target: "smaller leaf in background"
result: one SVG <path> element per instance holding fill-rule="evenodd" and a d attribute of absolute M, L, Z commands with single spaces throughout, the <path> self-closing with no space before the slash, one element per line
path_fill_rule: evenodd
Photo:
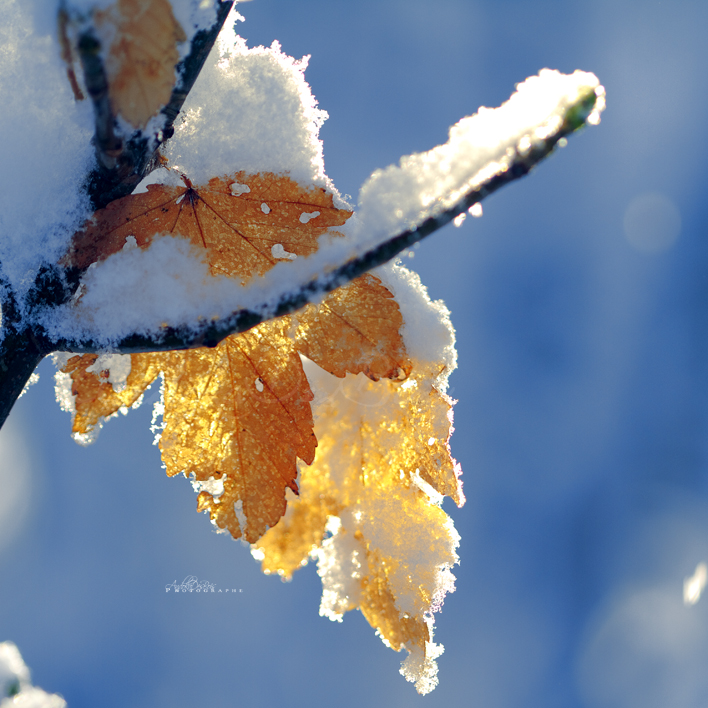
<path fill-rule="evenodd" d="M 149 358 L 134 359 L 129 355 L 103 354 L 72 355 L 60 369 L 61 373 L 69 376 L 72 405 L 74 412 L 72 423 L 72 433 L 77 436 L 90 436 L 96 426 L 122 408 L 128 408 L 136 404 L 146 389 L 159 375 L 160 371 Z"/>
<path fill-rule="evenodd" d="M 384 378 L 405 379 L 413 368 L 407 356 L 400 332 L 403 321 L 399 308 L 391 292 L 374 275 L 366 274 L 331 293 L 316 306 L 309 305 L 297 314 L 298 326 L 296 337 L 298 350 L 327 371 L 341 378 L 347 373 L 364 373 L 373 380 Z"/>
<path fill-rule="evenodd" d="M 180 59 L 178 46 L 188 38 L 174 16 L 169 0 L 117 0 L 114 4 L 103 10 L 95 10 L 93 16 L 97 33 L 107 48 L 104 59 L 110 99 L 113 113 L 121 116 L 136 129 L 144 129 L 151 118 L 168 103 L 177 80 L 175 68 Z"/>

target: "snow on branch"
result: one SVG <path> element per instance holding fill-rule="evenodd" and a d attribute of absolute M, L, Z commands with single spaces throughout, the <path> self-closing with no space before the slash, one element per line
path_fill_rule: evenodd
<path fill-rule="evenodd" d="M 511 98 L 498 109 L 484 109 L 452 126 L 448 142 L 428 152 L 402 158 L 399 165 L 375 172 L 361 188 L 358 212 L 345 229 L 345 238 L 330 238 L 313 256 L 279 264 L 263 277 L 253 279 L 245 288 L 232 284 L 206 282 L 197 299 L 192 291 L 182 303 L 179 292 L 156 279 L 151 249 L 166 247 L 163 238 L 142 254 L 146 270 L 140 279 L 149 289 L 133 288 L 127 292 L 123 284 L 130 273 L 121 273 L 120 253 L 93 267 L 86 290 L 79 304 L 63 306 L 44 319 L 42 335 L 52 349 L 81 353 L 107 351 L 126 353 L 214 346 L 231 334 L 245 331 L 265 320 L 294 312 L 371 269 L 386 262 L 467 211 L 497 189 L 527 174 L 535 165 L 565 143 L 566 136 L 587 124 L 596 125 L 605 106 L 605 91 L 593 74 L 577 71 L 572 76 L 546 69 L 519 85 Z M 101 309 L 117 301 L 124 312 L 139 313 L 149 299 L 162 314 L 159 325 L 146 317 L 137 327 L 134 316 L 126 326 L 114 309 Z M 184 280 L 195 277 L 194 264 L 185 259 Z M 124 259 L 135 283 L 135 260 Z M 88 328 L 86 315 L 89 310 L 96 328 Z"/>

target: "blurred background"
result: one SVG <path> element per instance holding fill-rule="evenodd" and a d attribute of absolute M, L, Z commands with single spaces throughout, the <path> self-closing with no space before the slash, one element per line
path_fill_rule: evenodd
<path fill-rule="evenodd" d="M 327 172 L 341 191 L 354 196 L 372 170 L 446 141 L 448 126 L 482 106 L 498 106 L 524 78 L 544 68 L 594 71 L 606 88 L 608 105 L 600 126 L 583 132 L 529 177 L 484 201 L 484 216 L 435 234 L 404 260 L 420 274 L 432 297 L 445 299 L 458 333 L 459 367 L 450 380 L 456 407 L 452 451 L 463 467 L 467 506 L 444 503 L 462 536 L 457 586 L 437 620 L 436 640 L 444 644 L 437 690 L 422 699 L 398 673 L 401 657 L 384 646 L 357 611 L 338 624 L 319 617 L 320 583 L 312 564 L 287 583 L 263 575 L 245 547 L 213 532 L 186 480 L 165 478 L 149 427 L 154 389 L 141 409 L 106 425 L 93 447 L 81 448 L 69 438 L 70 419 L 54 401 L 52 365 L 43 362 L 40 381 L 20 400 L 0 437 L 0 636 L 16 642 L 39 687 L 63 694 L 72 708 L 207 706 L 466 706 L 489 708 L 704 708 L 708 703 L 708 597 L 684 604 L 684 582 L 708 556 L 708 203 L 706 199 L 708 6 L 704 1 L 598 0 L 582 3 L 536 0 L 353 0 L 256 0 L 238 7 L 247 20 L 239 29 L 252 46 L 279 40 L 288 55 L 313 55 L 306 75 L 328 119 L 322 130 Z M 221 595 L 165 593 L 165 585 L 191 576 L 237 591 Z"/>

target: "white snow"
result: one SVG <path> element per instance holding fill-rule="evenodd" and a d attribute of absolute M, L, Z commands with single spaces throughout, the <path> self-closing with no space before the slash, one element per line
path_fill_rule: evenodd
<path fill-rule="evenodd" d="M 211 177 L 229 175 L 241 170 L 251 173 L 262 172 L 289 173 L 292 178 L 304 184 L 326 184 L 319 129 L 328 115 L 319 109 L 304 76 L 309 56 L 296 60 L 282 53 L 277 41 L 269 48 L 257 47 L 248 50 L 245 40 L 236 35 L 230 19 L 223 30 L 184 106 L 182 118 L 177 120 L 175 136 L 169 141 L 165 153 L 172 164 L 186 173 L 195 184 L 205 184 Z"/>
<path fill-rule="evenodd" d="M 415 684 L 416 688 L 420 694 L 424 695 L 432 691 L 438 684 L 437 674 L 438 670 L 436 661 L 444 651 L 444 646 L 430 642 L 426 642 L 425 652 L 418 646 L 411 647 L 408 655 L 401 665 L 400 673 L 409 681 Z"/>
<path fill-rule="evenodd" d="M 247 184 L 242 184 L 235 182 L 230 185 L 231 194 L 235 196 L 239 196 L 246 193 L 250 193 L 250 188 Z"/>
<path fill-rule="evenodd" d="M 281 259 L 290 260 L 294 260 L 297 258 L 297 254 L 288 252 L 284 248 L 282 244 L 274 244 L 271 248 L 271 252 L 274 258 Z"/>
<path fill-rule="evenodd" d="M 394 295 L 401 311 L 404 322 L 401 332 L 408 353 L 415 360 L 418 376 L 428 376 L 439 391 L 446 393 L 449 375 L 457 368 L 457 353 L 455 347 L 455 336 L 449 311 L 442 300 L 430 301 L 427 290 L 416 273 L 394 261 L 373 271 Z"/>
<path fill-rule="evenodd" d="M 53 262 L 63 255 L 71 235 L 89 214 L 87 199 L 81 188 L 86 174 L 93 164 L 93 150 L 90 142 L 93 132 L 93 117 L 90 102 L 76 103 L 63 66 L 54 34 L 56 30 L 55 21 L 46 23 L 46 2 L 31 3 L 18 0 L 0 0 L 0 93 L 3 103 L 0 113 L 0 134 L 3 138 L 2 165 L 0 172 L 0 262 L 3 274 L 20 295 L 25 295 L 43 261 Z"/>
<path fill-rule="evenodd" d="M 212 476 L 208 479 L 203 481 L 195 480 L 193 472 L 190 481 L 194 490 L 198 493 L 202 491 L 205 491 L 217 499 L 224 493 L 224 478 L 218 479 Z"/>
<path fill-rule="evenodd" d="M 342 622 L 344 613 L 356 606 L 359 602 L 360 588 L 360 581 L 368 572 L 368 564 L 366 558 L 366 550 L 353 534 L 342 530 L 342 524 L 328 523 L 328 529 L 334 530 L 334 535 L 326 539 L 314 554 L 317 561 L 317 571 L 322 581 L 323 588 L 319 614 L 333 621 Z M 329 517 L 338 521 L 339 517 Z M 351 515 L 349 511 L 344 515 Z"/>
<path fill-rule="evenodd" d="M 569 76 L 544 68 L 539 75 L 526 79 L 507 102 L 497 109 L 480 108 L 475 115 L 464 118 L 450 129 L 448 142 L 427 152 L 403 157 L 398 164 L 375 172 L 362 187 L 359 196 L 359 214 L 357 236 L 363 243 L 379 241 L 383 237 L 414 228 L 427 218 L 453 206 L 465 194 L 495 174 L 505 171 L 515 152 L 527 150 L 538 141 L 545 139 L 559 129 L 567 112 L 592 90 L 597 94 L 596 107 L 586 121 L 596 124 L 604 107 L 604 89 L 593 74 L 579 71 Z"/>
<path fill-rule="evenodd" d="M 106 381 L 111 383 L 112 387 L 115 392 L 120 392 L 126 389 L 128 377 L 131 371 L 131 355 L 126 355 L 106 353 L 99 355 L 94 363 L 90 366 L 86 368 L 86 371 L 98 375 L 103 371 L 107 370 L 109 374 Z"/>
<path fill-rule="evenodd" d="M 245 534 L 247 529 L 248 524 L 248 520 L 243 510 L 243 500 L 239 498 L 234 504 L 234 512 L 240 528 L 243 534 Z"/>
<path fill-rule="evenodd" d="M 320 215 L 320 211 L 315 211 L 310 213 L 304 212 L 300 215 L 299 220 L 301 223 L 306 224 L 311 220 L 315 218 Z"/>
<path fill-rule="evenodd" d="M 38 373 L 34 372 L 30 376 L 23 388 L 22 391 L 18 397 L 18 399 L 25 395 L 31 387 L 38 382 L 40 377 Z"/>
<path fill-rule="evenodd" d="M 20 706 L 24 708 L 66 708 L 66 703 L 62 697 L 56 694 L 49 694 L 42 690 L 31 685 L 29 670 L 25 664 L 17 647 L 14 643 L 7 641 L 0 644 L 0 708 L 10 708 Z"/>
<path fill-rule="evenodd" d="M 73 304 L 64 305 L 45 320 L 45 326 L 52 336 L 67 332 L 77 337 L 90 337 L 109 346 L 111 342 L 131 332 L 144 333 L 161 329 L 162 325 L 177 326 L 186 323 L 196 323 L 199 318 L 224 316 L 229 313 L 234 302 L 238 302 L 243 291 L 238 280 L 221 276 L 212 277 L 203 258 L 204 254 L 185 240 L 168 236 L 155 239 L 148 249 L 123 249 L 89 270 L 82 281 L 85 289 L 81 298 Z"/>

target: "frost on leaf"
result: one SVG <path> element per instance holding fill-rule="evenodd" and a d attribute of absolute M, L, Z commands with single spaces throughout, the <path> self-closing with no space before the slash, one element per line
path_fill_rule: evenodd
<path fill-rule="evenodd" d="M 255 545 L 254 556 L 261 558 L 264 571 L 288 577 L 311 557 L 316 557 L 323 582 L 322 614 L 337 620 L 348 610 L 359 608 L 387 645 L 410 652 L 402 670 L 423 694 L 437 685 L 435 659 L 443 649 L 432 641 L 433 613 L 441 607 L 445 593 L 455 588 L 450 568 L 457 562 L 456 548 L 459 539 L 451 520 L 439 506 L 443 494 L 450 494 L 460 505 L 463 501 L 458 470 L 447 445 L 451 430 L 450 401 L 423 377 L 416 378 L 414 361 L 412 377 L 402 383 L 390 380 L 375 382 L 349 374 L 341 383 L 311 365 L 307 372 L 317 392 L 315 412 L 318 447 L 315 463 L 301 469 L 299 498 L 290 502 L 285 517 Z"/>
<path fill-rule="evenodd" d="M 104 63 L 113 113 L 121 116 L 136 129 L 144 129 L 151 118 L 168 103 L 177 80 L 175 68 L 180 59 L 178 45 L 187 39 L 184 31 L 174 16 L 170 2 L 166 0 L 117 0 L 114 4 L 103 10 L 94 10 L 94 24 L 104 47 Z"/>
<path fill-rule="evenodd" d="M 458 467 L 450 455 L 451 402 L 436 386 L 432 370 L 440 371 L 440 364 L 412 360 L 403 339 L 404 317 L 390 289 L 377 277 L 368 273 L 295 314 L 231 336 L 215 348 L 131 355 L 131 369 L 123 389 L 117 392 L 91 354 L 69 359 L 62 370 L 71 377 L 76 413 L 73 427 L 83 432 L 137 398 L 160 372 L 163 378 L 163 425 L 159 445 L 168 475 L 190 475 L 198 492 L 197 506 L 219 528 L 251 543 L 265 570 L 286 577 L 315 554 L 323 581 L 322 613 L 334 619 L 357 607 L 390 647 L 408 650 L 406 675 L 425 693 L 436 684 L 434 658 L 443 650 L 432 641 L 432 615 L 454 583 L 449 569 L 456 561 L 457 533 L 439 504 L 444 494 L 462 504 Z M 63 262 L 83 269 L 128 247 L 148 249 L 157 235 L 186 240 L 202 252 L 212 275 L 233 277 L 244 283 L 275 266 L 280 249 L 302 257 L 316 252 L 319 237 L 345 222 L 351 212 L 335 208 L 331 194 L 320 188 L 305 189 L 285 176 L 239 174 L 211 180 L 206 186 L 150 184 L 145 191 L 113 202 L 77 233 Z M 300 216 L 316 212 L 318 217 L 304 220 Z"/>
<path fill-rule="evenodd" d="M 134 194 L 115 201 L 96 213 L 93 219 L 74 237 L 69 254 L 65 258 L 65 264 L 84 268 L 122 250 L 128 238 L 134 237 L 138 246 L 145 249 L 157 235 L 172 234 L 187 239 L 199 248 L 204 248 L 213 275 L 222 274 L 237 277 L 245 281 L 256 275 L 262 275 L 278 262 L 271 249 L 278 244 L 286 251 L 301 256 L 310 255 L 317 250 L 319 237 L 331 227 L 342 225 L 352 212 L 334 207 L 332 195 L 322 188 L 306 189 L 287 177 L 270 174 L 247 175 L 238 173 L 230 177 L 211 179 L 207 185 L 193 187 L 187 179 L 184 186 L 149 184 L 146 192 Z M 322 214 L 315 220 L 304 225 L 299 218 L 303 209 L 317 208 Z M 260 206 L 267 200 L 271 210 L 266 215 Z M 241 191 L 245 185 L 250 191 Z"/>

